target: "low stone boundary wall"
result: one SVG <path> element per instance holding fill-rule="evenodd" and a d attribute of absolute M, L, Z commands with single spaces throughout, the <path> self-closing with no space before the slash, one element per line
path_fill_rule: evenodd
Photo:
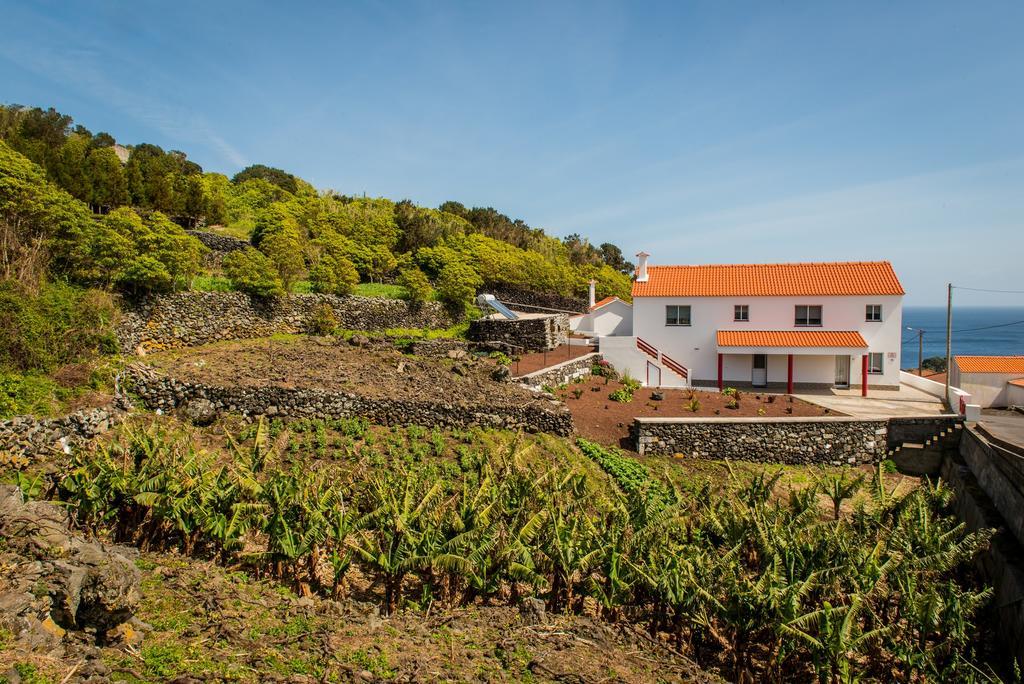
<path fill-rule="evenodd" d="M 594 352 L 538 371 L 515 378 L 513 380 L 531 389 L 539 390 L 545 386 L 552 387 L 557 387 L 563 384 L 567 384 L 579 378 L 590 375 L 593 365 L 601 360 L 600 353 Z"/>
<path fill-rule="evenodd" d="M 0 451 L 16 456 L 30 457 L 39 452 L 60 450 L 91 439 L 111 428 L 123 420 L 128 407 L 119 400 L 115 400 L 110 406 L 78 411 L 64 416 L 53 418 L 37 418 L 33 416 L 18 416 L 0 421 Z"/>
<path fill-rule="evenodd" d="M 206 231 L 196 230 L 186 230 L 185 232 L 198 240 L 209 249 L 215 252 L 226 253 L 243 250 L 250 246 L 250 242 L 236 238 Z"/>
<path fill-rule="evenodd" d="M 125 304 L 117 326 L 117 333 L 122 349 L 128 353 L 140 350 L 195 346 L 221 340 L 269 336 L 280 333 L 304 333 L 309 331 L 310 323 L 316 313 L 324 306 L 330 308 L 342 329 L 381 330 L 391 328 L 444 328 L 453 325 L 453 320 L 441 304 L 429 301 L 420 306 L 411 306 L 404 300 L 370 297 L 317 294 L 296 294 L 264 300 L 236 292 L 184 292 L 149 298 L 141 302 Z"/>
<path fill-rule="evenodd" d="M 483 404 L 463 405 L 438 399 L 408 400 L 363 397 L 355 394 L 311 389 L 293 389 L 277 387 L 220 387 L 182 382 L 162 374 L 145 365 L 135 364 L 126 371 L 126 380 L 148 409 L 168 411 L 202 400 L 210 402 L 212 411 L 286 417 L 365 418 L 372 423 L 386 425 L 419 425 L 445 427 L 467 427 L 474 426 L 550 433 L 563 436 L 570 436 L 574 430 L 571 413 L 563 404 L 539 398 L 519 406 L 498 406 Z"/>
<path fill-rule="evenodd" d="M 635 418 L 631 436 L 640 454 L 683 454 L 687 456 L 714 459 L 733 459 L 767 463 L 841 465 L 876 462 L 886 458 L 887 421 L 839 417 L 801 418 Z"/>

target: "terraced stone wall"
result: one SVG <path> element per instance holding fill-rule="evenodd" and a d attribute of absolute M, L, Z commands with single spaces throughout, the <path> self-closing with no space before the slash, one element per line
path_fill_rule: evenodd
<path fill-rule="evenodd" d="M 475 426 L 549 433 L 564 436 L 572 435 L 574 428 L 571 414 L 563 404 L 539 396 L 518 406 L 497 406 L 485 404 L 463 404 L 447 401 L 442 397 L 425 396 L 416 400 L 363 397 L 355 394 L 304 388 L 300 389 L 277 387 L 218 387 L 179 381 L 142 364 L 133 364 L 126 372 L 131 387 L 148 409 L 166 411 L 181 408 L 190 409 L 191 402 L 210 402 L 210 411 L 294 418 L 322 418 L 333 419 L 362 417 L 377 425 L 417 425 L 458 428 Z"/>
<path fill-rule="evenodd" d="M 454 321 L 441 304 L 432 301 L 414 307 L 404 300 L 370 297 L 317 294 L 295 294 L 280 298 L 260 299 L 236 292 L 184 292 L 149 298 L 141 302 L 125 304 L 116 329 L 122 349 L 127 352 L 194 346 L 222 340 L 270 336 L 274 334 L 309 332 L 312 323 L 325 306 L 331 311 L 341 328 L 364 330 L 382 330 L 392 328 L 447 328 Z"/>

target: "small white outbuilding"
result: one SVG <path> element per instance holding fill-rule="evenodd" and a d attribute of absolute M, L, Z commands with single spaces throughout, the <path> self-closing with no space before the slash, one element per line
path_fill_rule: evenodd
<path fill-rule="evenodd" d="M 960 355 L 954 356 L 949 379 L 951 385 L 957 387 L 970 394 L 974 402 L 983 408 L 1019 405 L 1024 401 L 1024 394 L 1021 390 L 1024 383 L 1024 356 L 969 356 Z"/>
<path fill-rule="evenodd" d="M 598 337 L 615 336 L 630 336 L 632 332 L 632 306 L 618 297 L 608 297 L 594 304 L 586 314 L 580 314 L 570 318 L 570 326 L 573 331 L 580 334 Z"/>

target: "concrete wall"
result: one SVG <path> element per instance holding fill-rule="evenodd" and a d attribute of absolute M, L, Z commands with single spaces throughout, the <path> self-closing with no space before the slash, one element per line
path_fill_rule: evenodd
<path fill-rule="evenodd" d="M 973 402 L 983 408 L 996 407 L 1005 407 L 1010 405 L 1008 393 L 1008 381 L 1019 378 L 1020 374 L 994 373 L 964 373 L 958 372 L 954 374 L 958 379 L 958 387 L 971 395 Z"/>
<path fill-rule="evenodd" d="M 869 351 L 885 353 L 883 374 L 870 376 L 869 385 L 898 387 L 899 379 L 902 315 L 902 296 L 879 296 L 873 297 L 640 297 L 633 299 L 633 334 L 639 336 L 690 368 L 692 378 L 705 381 L 717 378 L 717 330 L 858 330 L 869 345 Z M 795 364 L 795 378 L 798 382 L 834 382 L 834 360 L 829 364 L 826 357 L 809 357 L 802 368 Z M 794 325 L 795 305 L 822 305 L 823 325 L 819 328 L 801 328 Z M 691 326 L 665 326 L 665 307 L 669 304 L 691 305 Z M 750 365 L 735 359 L 726 371 L 726 381 L 749 381 Z M 769 360 L 769 381 L 785 382 L 785 365 Z M 884 318 L 879 322 L 865 321 L 865 309 L 867 304 L 881 304 Z M 749 305 L 749 322 L 733 321 L 733 307 L 737 304 Z M 860 385 L 860 355 L 851 358 L 851 382 Z"/>
<path fill-rule="evenodd" d="M 713 459 L 733 459 L 758 462 L 795 464 L 823 464 L 840 465 L 877 462 L 887 456 L 887 422 L 883 420 L 865 420 L 850 418 L 635 418 L 631 436 L 640 454 L 682 454 L 689 457 Z"/>
<path fill-rule="evenodd" d="M 1007 406 L 1013 406 L 1024 407 L 1024 386 L 1014 385 L 1008 385 L 1007 390 Z"/>
<path fill-rule="evenodd" d="M 665 367 L 661 366 L 656 359 L 638 349 L 636 345 L 636 337 L 607 336 L 599 338 L 599 350 L 603 358 L 610 363 L 619 374 L 627 373 L 645 386 L 672 388 L 690 387 L 690 382 Z"/>

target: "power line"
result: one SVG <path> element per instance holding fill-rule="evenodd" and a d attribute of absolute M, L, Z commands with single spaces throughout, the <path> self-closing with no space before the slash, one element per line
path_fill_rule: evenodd
<path fill-rule="evenodd" d="M 953 285 L 954 289 L 981 292 L 995 293 L 1012 294 L 1024 294 L 1024 290 L 1004 290 L 994 289 L 974 288 L 963 286 L 957 286 Z"/>
<path fill-rule="evenodd" d="M 962 329 L 956 329 L 951 331 L 952 333 L 969 332 L 985 330 L 997 328 L 1007 327 L 1015 325 L 1024 324 L 1024 320 L 979 327 Z M 938 329 L 920 329 L 927 333 L 945 332 L 944 330 Z"/>

